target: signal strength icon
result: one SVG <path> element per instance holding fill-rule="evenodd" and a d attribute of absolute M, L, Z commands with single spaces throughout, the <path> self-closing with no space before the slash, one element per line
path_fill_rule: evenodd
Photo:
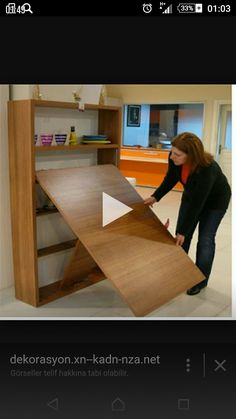
<path fill-rule="evenodd" d="M 172 14 L 172 3 L 170 6 L 165 9 L 162 13 L 163 14 Z"/>

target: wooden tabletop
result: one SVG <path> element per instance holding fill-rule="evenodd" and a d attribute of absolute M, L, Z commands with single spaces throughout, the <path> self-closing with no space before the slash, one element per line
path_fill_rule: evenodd
<path fill-rule="evenodd" d="M 111 165 L 101 165 L 82 168 L 52 169 L 37 172 L 37 180 L 58 209 L 68 224 L 108 279 L 111 281 L 136 316 L 144 316 L 202 280 L 204 276 L 182 249 L 176 246 L 174 239 L 149 207 L 144 204 L 140 196 L 115 166 Z M 132 211 L 102 228 L 102 196 L 103 192 L 131 207 Z"/>

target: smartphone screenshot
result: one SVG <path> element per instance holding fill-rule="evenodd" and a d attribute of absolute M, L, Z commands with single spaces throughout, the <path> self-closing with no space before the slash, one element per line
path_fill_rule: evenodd
<path fill-rule="evenodd" d="M 3 418 L 46 419 L 102 418 L 107 419 L 174 419 L 208 417 L 234 419 L 236 407 L 234 383 L 236 372 L 235 354 L 236 316 L 234 193 L 235 131 L 235 66 L 233 58 L 233 43 L 236 18 L 234 2 L 136 2 L 113 4 L 41 4 L 37 2 L 4 2 L 0 6 L 1 62 L 0 79 L 0 355 L 1 410 Z"/>

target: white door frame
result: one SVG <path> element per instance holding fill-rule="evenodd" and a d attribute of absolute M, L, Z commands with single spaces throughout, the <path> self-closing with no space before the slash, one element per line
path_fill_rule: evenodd
<path fill-rule="evenodd" d="M 210 151 L 213 155 L 215 157 L 217 156 L 217 152 L 218 134 L 218 127 L 220 112 L 220 106 L 223 105 L 232 105 L 232 101 L 230 100 L 215 100 L 214 102 L 213 113 L 212 130 L 210 146 Z"/>

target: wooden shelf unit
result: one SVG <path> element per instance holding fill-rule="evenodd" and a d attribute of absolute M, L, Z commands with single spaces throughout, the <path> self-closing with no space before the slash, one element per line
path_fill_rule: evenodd
<path fill-rule="evenodd" d="M 90 285 L 103 279 L 102 275 L 93 277 L 86 275 L 89 267 L 94 268 L 93 262 L 82 248 L 76 239 L 43 248 L 37 250 L 37 238 L 36 217 L 55 213 L 58 210 L 43 210 L 36 214 L 36 197 L 35 166 L 37 157 L 45 152 L 50 154 L 50 158 L 54 159 L 55 151 L 66 154 L 73 151 L 79 154 L 83 150 L 97 150 L 97 164 L 113 164 L 119 167 L 120 157 L 121 127 L 121 107 L 86 104 L 83 114 L 87 111 L 95 111 L 98 119 L 98 134 L 107 135 L 112 144 L 80 144 L 72 146 L 53 146 L 47 147 L 34 145 L 35 124 L 35 117 L 39 108 L 56 109 L 78 110 L 78 120 L 81 116 L 76 103 L 37 100 L 18 100 L 8 102 L 10 175 L 11 193 L 11 210 L 15 288 L 16 298 L 36 307 Z M 66 280 L 71 272 L 72 278 L 65 290 L 61 285 L 66 283 L 64 278 L 45 286 L 39 287 L 38 274 L 38 257 L 61 251 L 75 246 L 81 260 L 82 268 L 81 274 L 78 274 L 78 281 L 75 280 L 76 274 L 75 268 L 71 269 L 66 268 Z"/>

